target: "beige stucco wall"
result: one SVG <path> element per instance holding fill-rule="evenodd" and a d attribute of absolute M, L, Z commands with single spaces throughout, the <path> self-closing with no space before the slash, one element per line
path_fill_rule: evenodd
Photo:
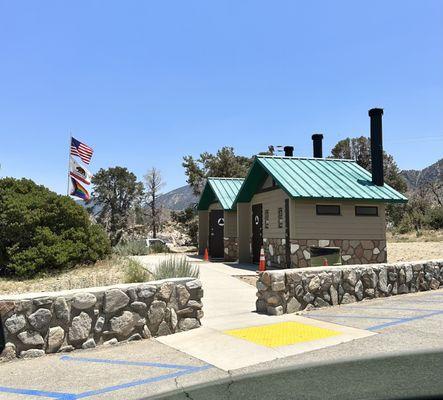
<path fill-rule="evenodd" d="M 291 202 L 291 207 L 290 214 L 294 215 L 291 219 L 291 239 L 354 239 L 359 240 L 368 239 L 385 240 L 386 236 L 385 221 L 385 204 L 380 204 L 346 201 L 308 201 L 296 200 Z M 340 205 L 341 209 L 341 216 L 322 216 L 316 215 L 316 204 L 333 204 Z M 361 216 L 355 216 L 355 205 L 361 205 L 378 206 L 379 210 L 379 217 Z"/>
<path fill-rule="evenodd" d="M 207 249 L 208 246 L 209 222 L 209 214 L 207 210 L 200 210 L 198 211 L 199 235 L 199 254 L 203 254 L 206 247 Z"/>
<path fill-rule="evenodd" d="M 255 194 L 251 200 L 250 207 L 250 213 L 249 224 L 252 224 L 252 205 L 261 203 L 263 211 L 263 238 L 285 238 L 285 201 L 288 197 L 286 193 L 281 189 L 272 190 Z M 283 224 L 282 228 L 278 228 L 278 208 L 283 208 Z M 265 210 L 269 210 L 269 228 L 265 228 Z"/>

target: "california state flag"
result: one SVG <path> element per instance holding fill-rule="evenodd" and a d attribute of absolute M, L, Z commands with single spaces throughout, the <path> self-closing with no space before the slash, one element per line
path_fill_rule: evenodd
<path fill-rule="evenodd" d="M 70 158 L 70 176 L 75 178 L 85 184 L 89 185 L 93 176 L 87 169 L 79 164 L 76 160 L 71 157 Z"/>

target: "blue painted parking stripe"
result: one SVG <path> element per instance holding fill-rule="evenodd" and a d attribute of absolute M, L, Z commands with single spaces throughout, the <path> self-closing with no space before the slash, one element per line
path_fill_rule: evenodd
<path fill-rule="evenodd" d="M 153 367 L 170 369 L 189 370 L 195 367 L 190 366 L 171 364 L 145 362 L 129 361 L 123 360 L 105 359 L 91 358 L 79 357 L 63 356 L 59 358 L 64 361 L 88 362 L 93 363 L 109 364 L 120 365 L 132 366 Z"/>
<path fill-rule="evenodd" d="M 345 307 L 351 309 L 372 310 L 376 311 L 377 310 L 391 310 L 406 311 L 427 312 L 443 311 L 443 310 L 430 309 L 416 308 L 393 307 L 378 307 L 374 306 L 370 307 L 350 306 L 349 307 Z"/>
<path fill-rule="evenodd" d="M 443 304 L 443 300 L 402 300 L 402 302 L 409 303 L 419 304 L 422 303 L 438 303 Z"/>
<path fill-rule="evenodd" d="M 75 400 L 133 387 L 161 381 L 186 375 L 192 374 L 212 368 L 214 367 L 209 364 L 202 366 L 189 366 L 174 364 L 170 364 L 143 362 L 135 362 L 120 360 L 113 360 L 89 358 L 63 356 L 59 359 L 66 361 L 95 362 L 107 364 L 126 365 L 130 365 L 146 367 L 154 367 L 179 370 L 174 372 L 158 376 L 130 382 L 75 394 L 71 393 L 56 392 L 39 390 L 15 388 L 3 387 L 0 386 L 0 392 L 17 394 L 27 396 L 45 397 L 60 400 Z"/>
<path fill-rule="evenodd" d="M 417 320 L 419 320 L 431 317 L 436 315 L 440 315 L 443 314 L 443 311 L 437 311 L 432 313 L 419 315 L 420 316 L 408 317 L 383 324 L 377 325 L 365 329 L 372 331 L 380 330 L 389 327 L 409 322 Z"/>
<path fill-rule="evenodd" d="M 29 389 L 12 388 L 6 387 L 0 387 L 0 392 L 7 393 L 23 395 L 29 396 L 42 397 L 51 398 L 61 400 L 72 400 L 76 399 L 75 395 L 70 393 L 55 392 Z"/>
<path fill-rule="evenodd" d="M 319 314 L 315 314 L 311 315 L 308 315 L 309 318 L 315 319 L 317 317 L 336 318 L 340 318 L 361 319 L 376 319 L 385 320 L 402 319 L 404 318 L 399 317 L 386 317 L 368 316 L 364 316 L 344 315 L 339 315 Z"/>
<path fill-rule="evenodd" d="M 180 377 L 181 376 L 191 374 L 208 369 L 213 367 L 210 365 L 206 365 L 201 367 L 191 367 L 187 370 L 184 370 L 155 377 L 139 380 L 122 384 L 85 392 L 78 394 L 74 399 L 79 399 L 98 395 L 111 392 L 143 385 L 150 383 L 158 382 L 163 380 Z"/>

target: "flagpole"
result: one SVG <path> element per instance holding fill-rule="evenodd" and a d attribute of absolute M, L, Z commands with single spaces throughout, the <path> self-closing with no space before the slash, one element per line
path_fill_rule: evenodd
<path fill-rule="evenodd" d="M 72 132 L 70 131 L 69 137 L 68 156 L 68 161 L 67 180 L 67 196 L 70 196 L 70 158 L 71 147 L 72 139 Z"/>

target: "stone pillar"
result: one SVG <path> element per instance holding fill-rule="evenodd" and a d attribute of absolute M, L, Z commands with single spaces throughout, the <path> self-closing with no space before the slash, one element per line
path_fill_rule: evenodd
<path fill-rule="evenodd" d="M 250 203 L 237 203 L 237 223 L 238 245 L 238 252 L 239 262 L 243 263 L 247 263 L 251 262 L 250 241 L 251 220 L 250 209 Z"/>
<path fill-rule="evenodd" d="M 200 210 L 198 211 L 199 223 L 198 229 L 199 241 L 199 255 L 203 255 L 205 250 L 208 246 L 209 224 L 209 214 L 208 210 Z"/>

